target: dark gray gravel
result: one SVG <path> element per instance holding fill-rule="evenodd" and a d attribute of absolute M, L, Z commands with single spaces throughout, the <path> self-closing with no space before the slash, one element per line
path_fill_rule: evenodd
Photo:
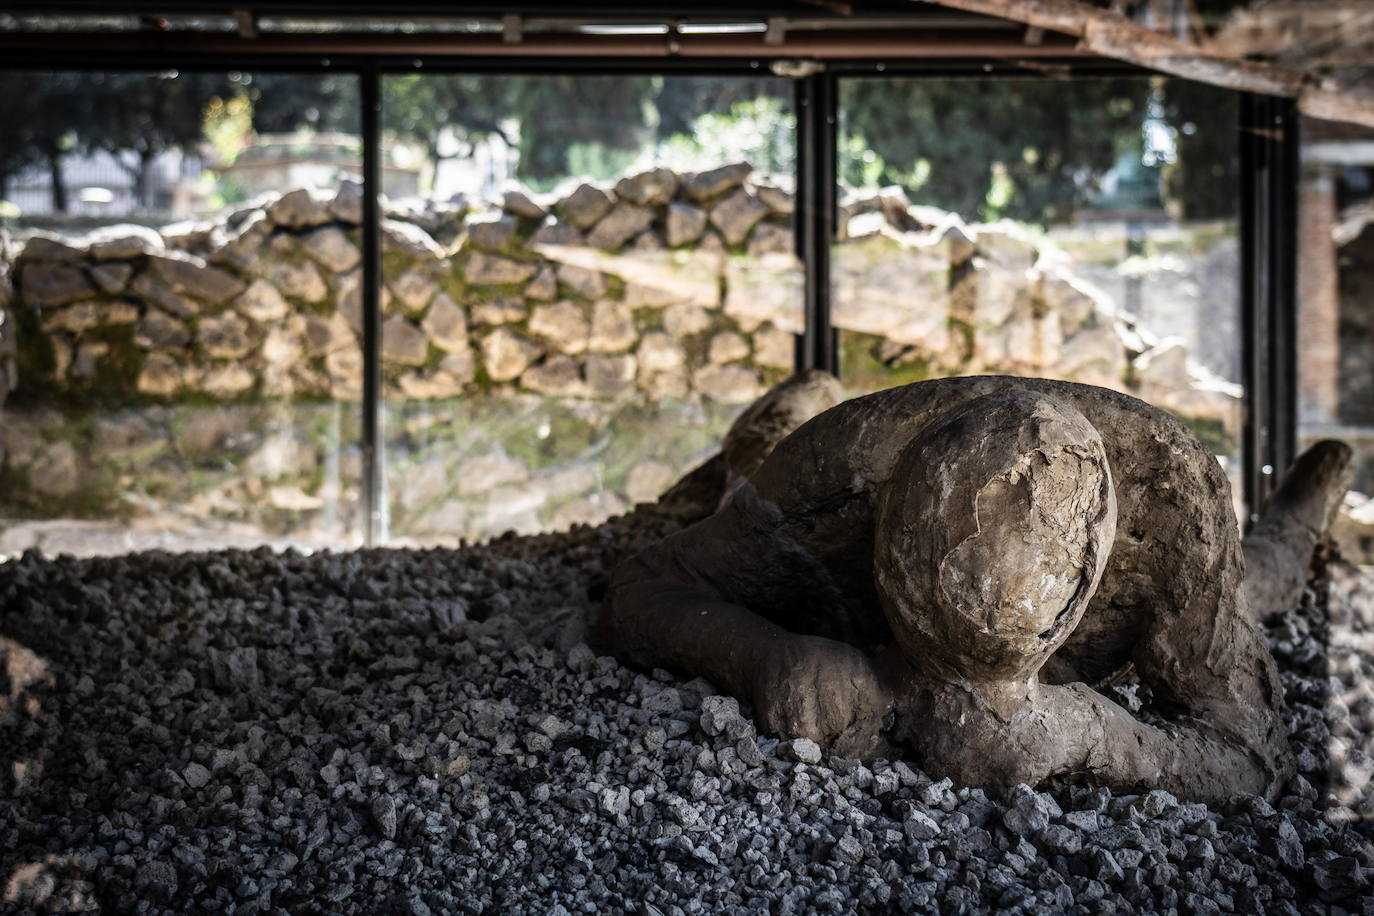
<path fill-rule="evenodd" d="M 1350 576 L 1314 587 L 1302 606 L 1270 624 L 1303 768 L 1276 805 L 1239 796 L 1218 811 L 1159 792 L 1115 796 L 1103 789 L 989 791 L 951 786 L 904 764 L 822 759 L 814 745 L 758 737 L 745 711 L 703 682 L 630 671 L 586 648 L 585 620 L 611 564 L 671 522 L 646 512 L 599 527 L 454 551 L 375 551 L 307 556 L 261 551 L 47 560 L 30 553 L 0 569 L 0 805 L 0 909 L 279 912 L 776 912 L 1374 912 L 1374 804 L 1371 800 L 1374 639 Z"/>

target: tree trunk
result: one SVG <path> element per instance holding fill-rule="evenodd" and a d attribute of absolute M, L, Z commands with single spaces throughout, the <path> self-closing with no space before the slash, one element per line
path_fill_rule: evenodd
<path fill-rule="evenodd" d="M 152 209 L 151 192 L 151 168 L 153 156 L 150 151 L 139 151 L 137 168 L 134 174 L 134 195 L 139 208 L 146 211 Z"/>
<path fill-rule="evenodd" d="M 50 149 L 44 152 L 49 166 L 51 199 L 52 208 L 56 213 L 69 213 L 69 199 L 62 168 L 62 153 L 55 149 Z"/>

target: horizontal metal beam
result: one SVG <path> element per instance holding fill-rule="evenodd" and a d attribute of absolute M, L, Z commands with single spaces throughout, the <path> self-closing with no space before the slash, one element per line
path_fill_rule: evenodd
<path fill-rule="evenodd" d="M 0 33 L 0 57 L 8 66 L 21 61 L 32 67 L 55 54 L 169 55 L 224 58 L 227 64 L 245 57 L 336 56 L 379 57 L 536 57 L 650 59 L 773 59 L 780 58 L 849 59 L 1068 58 L 1085 57 L 1072 39 L 1048 34 L 1040 45 L 1026 46 L 1018 33 L 1001 34 L 988 30 L 938 30 L 909 32 L 889 31 L 848 31 L 838 34 L 789 32 L 782 44 L 766 44 L 763 34 L 630 36 L 572 35 L 524 35 L 520 43 L 507 42 L 500 33 L 487 35 L 338 33 L 334 34 L 261 34 L 250 40 L 231 33 L 153 32 L 125 33 Z"/>

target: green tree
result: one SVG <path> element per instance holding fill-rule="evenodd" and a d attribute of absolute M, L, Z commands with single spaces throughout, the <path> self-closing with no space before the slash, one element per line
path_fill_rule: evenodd
<path fill-rule="evenodd" d="M 236 91 L 223 76 L 205 74 L 178 74 L 174 72 L 160 75 L 103 73 L 90 75 L 84 116 L 76 126 L 79 142 L 88 151 L 103 151 L 111 155 L 132 176 L 135 198 L 143 208 L 151 207 L 151 165 L 158 155 L 170 150 L 192 148 L 203 139 L 203 115 L 208 102 L 217 96 Z M 133 153 L 133 162 L 128 160 L 124 153 Z"/>
<path fill-rule="evenodd" d="M 43 160 L 36 138 L 38 128 L 50 115 L 46 108 L 44 86 L 41 74 L 22 71 L 1 71 L 0 76 L 0 96 L 6 100 L 7 128 L 0 132 L 0 201 L 8 198 L 12 180 L 20 174 L 41 164 Z"/>
<path fill-rule="evenodd" d="M 842 132 L 852 141 L 841 145 L 840 176 L 856 184 L 877 167 L 879 183 L 902 185 L 915 199 L 978 219 L 1009 217 L 1035 222 L 1057 221 L 1066 218 L 1087 199 L 1124 146 L 1138 148 L 1150 89 L 1148 80 L 1095 79 L 1070 82 L 1034 79 L 917 80 L 913 79 L 848 80 L 841 85 Z M 867 159 L 854 151 L 872 152 Z"/>
<path fill-rule="evenodd" d="M 1174 161 L 1164 166 L 1162 188 L 1166 203 L 1182 220 L 1199 220 L 1236 217 L 1238 210 L 1239 145 L 1237 132 L 1238 116 L 1238 97 L 1236 93 L 1190 81 L 1172 79 L 1164 81 L 1161 91 L 1163 118 L 1176 132 L 1176 153 Z"/>
<path fill-rule="evenodd" d="M 507 134 L 504 122 L 512 116 L 511 97 L 524 78 L 489 77 L 468 75 L 435 75 L 407 74 L 385 78 L 382 85 L 382 125 L 389 135 L 417 146 L 435 166 L 443 159 L 471 155 L 474 146 L 489 136 L 498 136 L 512 146 L 515 140 Z M 445 151 L 442 140 L 446 133 L 458 142 L 457 149 Z"/>
<path fill-rule="evenodd" d="M 85 74 L 30 71 L 6 71 L 0 74 L 0 92 L 5 100 L 6 126 L 0 137 L 0 199 L 6 195 L 9 183 L 21 172 L 38 167 L 46 168 L 49 175 L 52 208 L 64 213 L 70 205 L 62 167 L 63 158 L 77 143 L 77 130 L 83 125 L 88 113 L 87 86 L 90 78 Z"/>
<path fill-rule="evenodd" d="M 282 74 L 235 74 L 231 85 L 234 90 L 243 93 L 252 103 L 252 128 L 259 133 L 291 133 L 304 128 L 320 132 L 338 132 L 356 134 L 360 132 L 360 91 L 357 77 L 345 74 L 317 75 Z"/>
<path fill-rule="evenodd" d="M 658 79 L 651 102 L 658 114 L 657 135 L 659 139 L 692 134 L 698 118 L 707 115 L 719 115 L 729 112 L 742 103 L 751 103 L 763 98 L 774 99 L 781 107 L 792 108 L 792 81 L 776 77 L 727 77 L 673 76 Z"/>
<path fill-rule="evenodd" d="M 520 127 L 517 175 L 523 180 L 548 183 L 568 175 L 571 149 L 580 145 L 596 144 L 611 150 L 638 150 L 650 139 L 655 111 L 651 103 L 655 80 L 647 77 L 587 77 L 553 76 L 525 78 L 512 87 L 512 113 Z"/>

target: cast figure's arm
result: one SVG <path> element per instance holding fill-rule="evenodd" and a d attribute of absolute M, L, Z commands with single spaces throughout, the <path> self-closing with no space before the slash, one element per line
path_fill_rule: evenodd
<path fill-rule="evenodd" d="M 724 600 L 714 588 L 682 569 L 692 565 L 692 554 L 703 544 L 708 550 L 726 543 L 729 509 L 658 544 L 617 571 L 602 607 L 598 636 L 616 655 L 646 667 L 659 666 L 703 676 L 723 690 L 752 703 L 759 727 L 784 738 L 806 737 L 842 756 L 869 756 L 880 747 L 883 722 L 893 708 L 893 690 L 875 662 L 859 649 L 835 640 L 795 633 L 737 604 Z"/>

